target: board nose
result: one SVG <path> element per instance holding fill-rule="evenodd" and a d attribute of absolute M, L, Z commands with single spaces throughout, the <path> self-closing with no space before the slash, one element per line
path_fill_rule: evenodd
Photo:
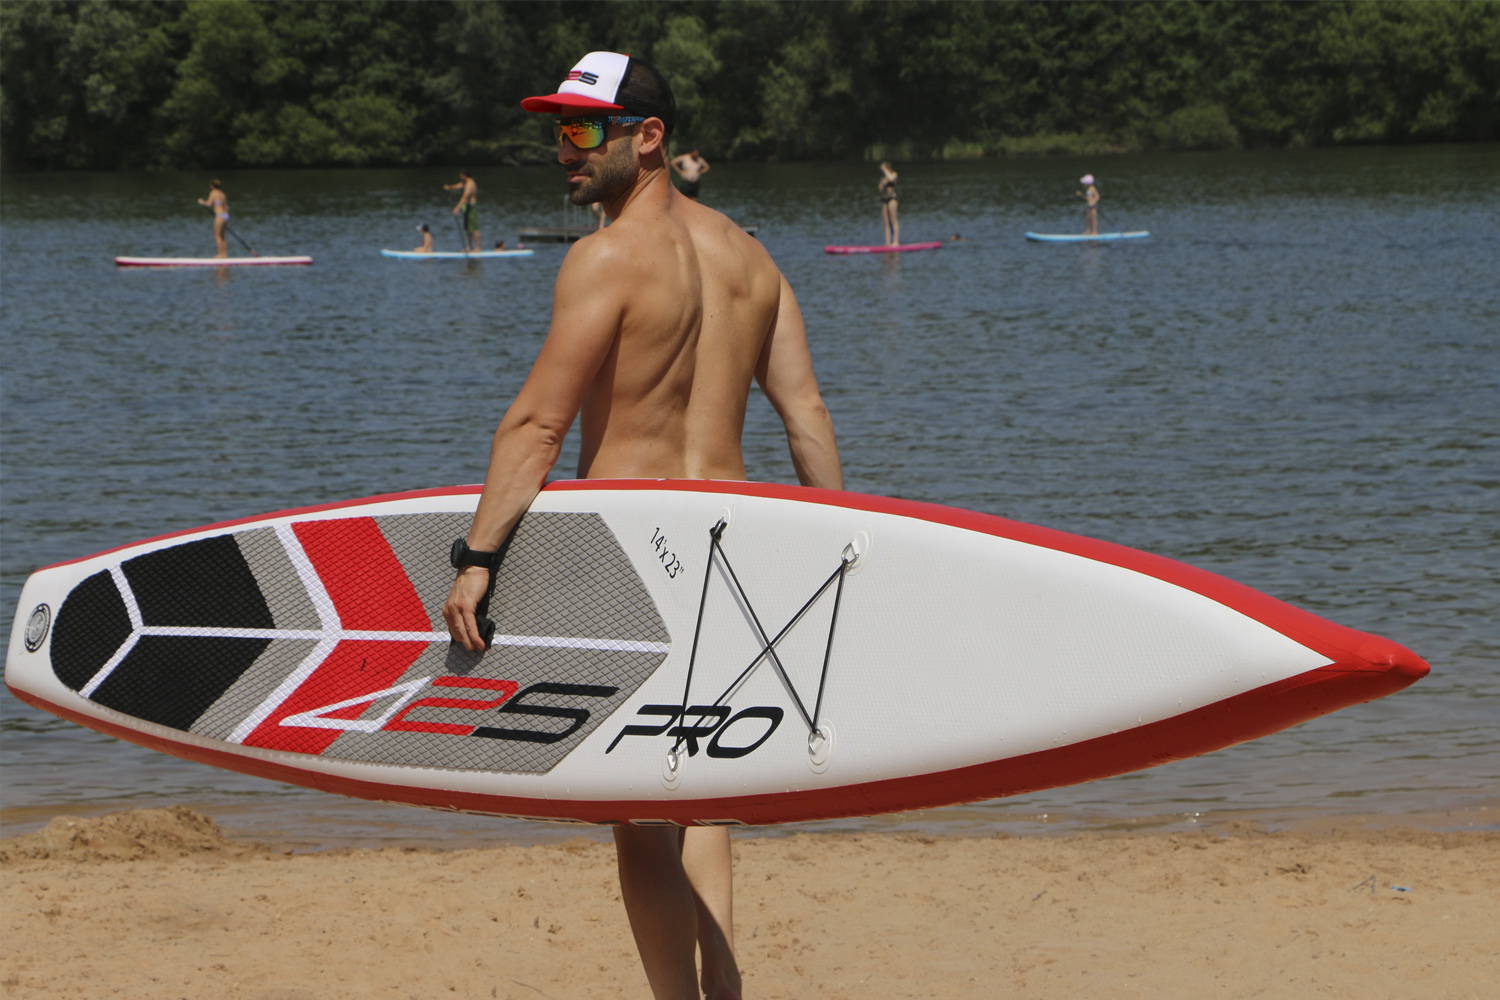
<path fill-rule="evenodd" d="M 1402 645 L 1382 638 L 1370 636 L 1367 641 L 1355 650 L 1355 654 L 1367 665 L 1367 669 L 1396 674 L 1402 679 L 1404 686 L 1426 677 L 1430 671 L 1430 665 L 1413 651 Z"/>

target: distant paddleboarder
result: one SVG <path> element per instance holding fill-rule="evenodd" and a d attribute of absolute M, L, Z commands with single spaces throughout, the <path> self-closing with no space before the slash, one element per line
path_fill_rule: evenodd
<path fill-rule="evenodd" d="M 897 173 L 888 161 L 882 161 L 880 165 L 880 177 L 877 183 L 877 189 L 881 204 L 885 243 L 892 246 L 900 244 L 898 205 L 896 189 Z"/>
<path fill-rule="evenodd" d="M 710 170 L 710 165 L 701 155 L 700 151 L 696 148 L 671 160 L 670 167 L 682 179 L 678 189 L 690 198 L 698 199 L 702 175 Z"/>
<path fill-rule="evenodd" d="M 1099 235 L 1098 214 L 1098 207 L 1101 197 L 1092 174 L 1086 174 L 1078 180 L 1083 189 L 1076 193 L 1086 202 L 1085 228 L 1084 235 Z"/>
<path fill-rule="evenodd" d="M 419 226 L 419 231 L 422 235 L 422 241 L 420 246 L 413 248 L 413 252 L 420 253 L 431 253 L 434 249 L 434 243 L 433 236 L 428 225 L 424 223 Z"/>
<path fill-rule="evenodd" d="M 482 248 L 477 211 L 477 184 L 467 172 L 459 171 L 459 181 L 444 186 L 444 190 L 461 190 L 459 201 L 452 210 L 452 214 L 460 217 L 465 243 L 464 252 L 479 252 Z"/>
<path fill-rule="evenodd" d="M 224 191 L 220 180 L 215 179 L 210 182 L 210 190 L 207 197 L 196 199 L 199 204 L 209 208 L 214 213 L 213 234 L 217 249 L 215 256 L 219 258 L 229 257 L 225 235 L 230 218 L 227 195 Z"/>

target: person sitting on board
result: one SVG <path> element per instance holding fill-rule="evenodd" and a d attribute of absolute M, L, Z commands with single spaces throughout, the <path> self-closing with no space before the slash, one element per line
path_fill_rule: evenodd
<path fill-rule="evenodd" d="M 676 110 L 669 84 L 656 69 L 625 54 L 596 51 L 582 57 L 555 93 L 522 100 L 523 110 L 557 116 L 558 155 L 575 205 L 602 203 L 612 225 L 571 245 L 556 277 L 550 326 L 533 367 L 493 435 L 484 487 L 465 544 L 473 551 L 496 554 L 543 484 L 574 421 L 582 413 L 579 478 L 747 479 L 741 442 L 750 383 L 758 381 L 784 425 L 797 477 L 805 485 L 841 489 L 843 474 L 832 421 L 815 378 L 803 317 L 790 286 L 762 245 L 722 214 L 680 194 L 672 185 L 665 152 Z M 621 893 L 652 992 L 660 1000 L 710 998 L 726 1000 L 740 996 L 740 976 L 733 950 L 731 855 L 724 826 L 671 827 L 625 824 L 614 827 Z M 459 569 L 443 611 L 452 639 L 473 652 L 484 648 L 475 612 L 490 587 L 492 571 L 481 565 Z"/>
<path fill-rule="evenodd" d="M 413 252 L 420 253 L 431 253 L 434 249 L 434 243 L 432 234 L 428 225 L 424 223 L 419 226 L 419 231 L 422 235 L 422 241 L 420 246 L 413 248 Z"/>
<path fill-rule="evenodd" d="M 502 251 L 506 249 L 505 241 L 502 239 L 496 241 L 493 247 L 493 251 Z"/>
<path fill-rule="evenodd" d="M 888 161 L 882 161 L 880 165 L 880 177 L 877 183 L 877 188 L 881 205 L 885 244 L 889 246 L 900 245 L 898 203 L 896 189 L 897 173 Z"/>
<path fill-rule="evenodd" d="M 675 158 L 670 161 L 671 169 L 681 177 L 679 189 L 684 195 L 695 199 L 699 197 L 700 186 L 702 175 L 710 170 L 710 165 L 701 155 L 700 151 L 696 148 Z"/>
<path fill-rule="evenodd" d="M 459 171 L 459 181 L 443 186 L 445 190 L 460 190 L 461 194 L 458 202 L 452 210 L 452 214 L 460 217 L 464 243 L 463 252 L 479 252 L 482 247 L 477 211 L 477 184 L 470 174 L 465 171 Z"/>
<path fill-rule="evenodd" d="M 207 197 L 196 199 L 199 204 L 209 208 L 214 212 L 213 235 L 217 250 L 215 258 L 225 258 L 229 256 L 225 235 L 230 219 L 227 197 L 220 180 L 215 179 L 210 182 L 210 190 Z"/>
<path fill-rule="evenodd" d="M 1083 198 L 1086 204 L 1085 223 L 1084 235 L 1099 235 L 1098 212 L 1098 207 L 1101 197 L 1092 174 L 1086 174 L 1078 181 L 1085 188 L 1078 192 L 1078 196 Z"/>

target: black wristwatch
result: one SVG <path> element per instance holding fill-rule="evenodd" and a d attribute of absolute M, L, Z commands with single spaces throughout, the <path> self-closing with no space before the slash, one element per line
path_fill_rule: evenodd
<path fill-rule="evenodd" d="M 465 537 L 461 536 L 454 540 L 450 549 L 449 559 L 452 566 L 457 569 L 475 566 L 483 567 L 493 573 L 498 565 L 501 552 L 497 550 L 493 551 L 483 551 L 471 549 L 467 544 Z"/>

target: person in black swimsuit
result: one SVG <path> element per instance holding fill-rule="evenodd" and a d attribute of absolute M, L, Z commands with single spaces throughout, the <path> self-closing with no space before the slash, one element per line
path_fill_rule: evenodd
<path fill-rule="evenodd" d="M 881 174 L 877 187 L 880 199 L 885 240 L 885 245 L 896 245 L 900 243 L 898 204 L 896 188 L 897 173 L 888 161 L 882 161 L 880 165 Z"/>

